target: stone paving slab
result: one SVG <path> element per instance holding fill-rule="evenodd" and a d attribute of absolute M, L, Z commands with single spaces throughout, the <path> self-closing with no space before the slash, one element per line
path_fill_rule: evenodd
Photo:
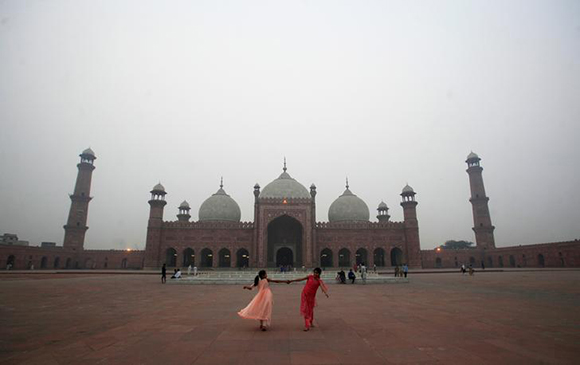
<path fill-rule="evenodd" d="M 239 318 L 235 313 L 247 304 L 257 292 L 230 285 L 161 285 L 156 277 L 139 275 L 106 275 L 28 276 L 0 278 L 0 364 L 331 364 L 414 364 L 418 363 L 523 364 L 575 364 L 580 356 L 580 271 L 549 272 L 493 272 L 485 275 L 440 274 L 411 276 L 407 285 L 335 285 L 330 288 L 330 299 L 319 295 L 315 316 L 316 327 L 309 332 L 303 332 L 299 308 L 301 285 L 271 284 L 275 299 L 272 328 L 265 332 L 259 331 L 257 323 Z"/>

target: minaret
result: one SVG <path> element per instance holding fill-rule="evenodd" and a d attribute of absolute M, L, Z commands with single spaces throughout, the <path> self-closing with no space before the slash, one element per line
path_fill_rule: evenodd
<path fill-rule="evenodd" d="M 389 208 L 388 208 L 387 204 L 383 201 L 382 200 L 380 204 L 379 204 L 377 209 L 378 213 L 377 218 L 379 221 L 380 222 L 388 222 L 390 218 L 390 216 L 388 213 Z"/>
<path fill-rule="evenodd" d="M 488 205 L 489 198 L 486 195 L 482 175 L 482 168 L 478 162 L 481 160 L 477 154 L 471 152 L 468 156 L 466 160 L 468 167 L 467 172 L 469 176 L 471 195 L 470 201 L 472 206 L 474 225 L 473 229 L 475 233 L 476 247 L 483 249 L 491 249 L 495 248 L 494 231 L 495 227 L 492 225 Z"/>
<path fill-rule="evenodd" d="M 166 191 L 161 183 L 157 183 L 150 192 L 151 194 L 151 198 L 148 202 L 150 206 L 150 213 L 148 223 L 146 242 L 146 248 L 145 267 L 150 268 L 156 268 L 163 265 L 165 258 L 161 256 L 161 236 L 163 224 L 163 215 L 164 207 L 167 203 L 165 200 Z"/>
<path fill-rule="evenodd" d="M 90 192 L 92 173 L 95 168 L 93 164 L 96 157 L 92 150 L 89 148 L 80 153 L 80 163 L 77 164 L 78 172 L 74 192 L 70 197 L 71 201 L 71 205 L 68 218 L 67 223 L 64 227 L 65 233 L 63 244 L 63 248 L 71 249 L 77 252 L 83 250 L 85 235 L 88 229 L 87 225 L 88 210 L 88 206 L 91 199 Z"/>
<path fill-rule="evenodd" d="M 252 249 L 250 253 L 249 265 L 255 268 L 258 264 L 258 240 L 260 227 L 259 220 L 259 205 L 260 185 L 257 183 L 255 183 L 253 192 L 255 197 L 254 212 L 254 235 Z"/>
<path fill-rule="evenodd" d="M 188 202 L 184 200 L 180 205 L 178 209 L 179 210 L 179 214 L 177 215 L 178 221 L 184 222 L 188 222 L 191 217 L 189 213 L 190 209 L 190 206 Z"/>
<path fill-rule="evenodd" d="M 407 184 L 403 189 L 401 194 L 402 198 L 401 206 L 403 207 L 405 229 L 406 245 L 406 255 L 405 260 L 410 267 L 414 267 L 421 268 L 421 256 L 420 247 L 419 230 L 416 209 L 418 203 L 414 200 L 416 194 L 412 187 Z"/>

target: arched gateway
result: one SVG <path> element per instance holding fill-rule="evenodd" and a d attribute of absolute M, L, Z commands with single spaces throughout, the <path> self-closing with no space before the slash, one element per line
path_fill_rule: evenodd
<path fill-rule="evenodd" d="M 295 267 L 302 266 L 302 247 L 303 229 L 301 224 L 295 219 L 287 215 L 283 215 L 271 221 L 268 225 L 267 232 L 268 241 L 267 248 L 267 265 L 270 267 L 276 267 L 289 265 Z"/>

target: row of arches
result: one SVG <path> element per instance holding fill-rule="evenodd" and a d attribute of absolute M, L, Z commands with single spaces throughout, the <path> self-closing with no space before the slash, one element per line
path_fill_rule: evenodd
<path fill-rule="evenodd" d="M 199 261 L 196 261 L 195 249 L 189 248 L 184 249 L 180 256 L 175 248 L 167 248 L 165 256 L 165 264 L 169 267 L 177 267 L 178 265 L 182 267 L 195 266 L 196 262 L 201 267 L 214 267 L 214 254 L 213 249 L 205 248 L 200 251 Z M 232 267 L 232 259 L 230 250 L 226 248 L 223 248 L 218 251 L 217 263 L 217 267 Z M 249 253 L 247 249 L 243 248 L 237 250 L 236 255 L 236 267 L 249 267 Z"/>
<path fill-rule="evenodd" d="M 487 268 L 491 268 L 497 265 L 497 267 L 509 267 L 513 268 L 520 267 L 526 267 L 529 263 L 536 267 L 545 267 L 545 256 L 540 253 L 535 258 L 535 262 L 528 261 L 528 257 L 524 254 L 521 255 L 521 259 L 518 261 L 514 255 L 508 255 L 506 260 L 504 263 L 504 256 L 498 255 L 495 260 L 493 256 L 487 256 L 486 260 L 483 262 Z M 442 257 L 437 257 L 435 261 L 435 267 L 440 268 L 445 267 Z M 475 259 L 472 255 L 469 259 L 469 264 L 473 266 L 480 266 L 482 262 Z M 560 266 L 564 267 L 565 263 L 561 253 L 560 254 Z M 458 261 L 456 256 L 454 259 L 455 267 L 459 267 L 460 263 Z"/>
<path fill-rule="evenodd" d="M 34 266 L 34 261 L 31 259 L 28 260 L 26 264 L 25 269 L 39 268 L 42 269 L 62 269 L 60 268 L 69 269 L 75 268 L 74 267 L 72 258 L 66 258 L 63 263 L 58 255 L 54 260 L 49 260 L 48 256 L 43 256 L 40 261 L 40 266 Z M 15 267 L 16 261 L 15 255 L 9 255 L 6 262 L 6 267 L 14 269 L 23 269 L 19 267 Z"/>
<path fill-rule="evenodd" d="M 367 266 L 372 264 L 378 267 L 382 267 L 386 266 L 386 251 L 382 248 L 377 248 L 373 251 L 372 260 L 369 260 L 367 249 L 360 248 L 355 251 L 354 259 L 352 261 L 351 252 L 348 248 L 343 248 L 338 251 L 338 267 L 349 267 L 354 264 L 359 265 L 364 263 Z M 323 267 L 334 267 L 334 258 L 332 250 L 327 247 L 320 252 L 320 265 Z M 390 250 L 390 266 L 399 266 L 403 264 L 403 251 L 399 248 L 396 247 Z"/>

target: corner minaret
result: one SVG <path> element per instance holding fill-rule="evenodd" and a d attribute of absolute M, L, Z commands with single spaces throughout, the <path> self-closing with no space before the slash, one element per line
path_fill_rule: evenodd
<path fill-rule="evenodd" d="M 64 227 L 65 233 L 63 244 L 63 248 L 71 249 L 77 252 L 83 250 L 85 235 L 87 230 L 88 206 L 91 199 L 90 193 L 92 173 L 95 168 L 94 163 L 96 156 L 89 147 L 80 154 L 80 163 L 77 164 L 78 170 L 74 193 L 70 195 L 71 205 L 68 218 L 67 223 Z"/>
<path fill-rule="evenodd" d="M 404 259 L 410 267 L 414 267 L 418 268 L 421 267 L 421 258 L 420 243 L 418 222 L 416 208 L 418 203 L 415 199 L 416 194 L 412 187 L 407 184 L 403 189 L 401 194 L 402 202 L 400 203 L 403 208 L 405 231 L 406 243 L 407 241 L 405 257 Z"/>
<path fill-rule="evenodd" d="M 165 200 L 166 191 L 161 183 L 157 183 L 150 192 L 151 194 L 151 198 L 148 202 L 150 206 L 150 212 L 147 229 L 145 267 L 148 268 L 156 268 L 162 266 L 161 247 L 161 238 L 163 226 L 163 215 L 164 207 L 167 203 Z"/>
<path fill-rule="evenodd" d="M 471 152 L 467 157 L 466 162 L 468 166 L 467 172 L 469 176 L 471 195 L 470 201 L 472 206 L 474 225 L 473 229 L 475 233 L 476 244 L 478 248 L 487 249 L 491 249 L 495 248 L 494 231 L 495 227 L 492 225 L 488 205 L 489 198 L 486 195 L 482 175 L 482 168 L 478 162 L 481 160 L 477 154 Z"/>

